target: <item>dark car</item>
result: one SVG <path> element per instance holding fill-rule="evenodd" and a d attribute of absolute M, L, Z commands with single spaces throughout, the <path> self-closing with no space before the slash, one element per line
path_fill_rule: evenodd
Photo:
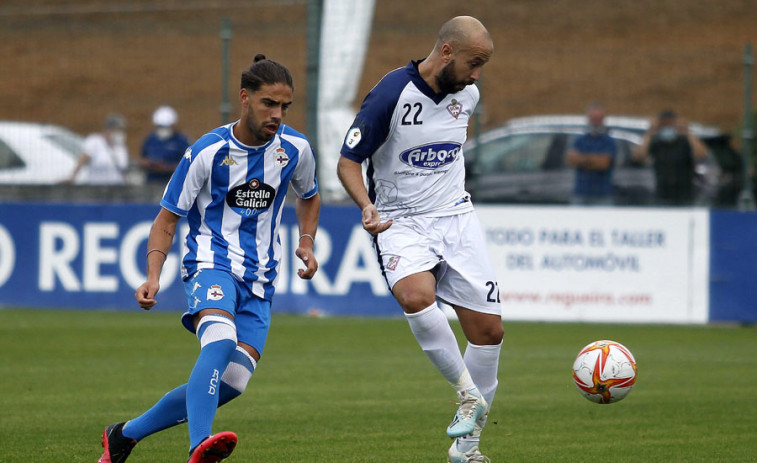
<path fill-rule="evenodd" d="M 545 116 L 514 119 L 503 126 L 483 133 L 466 143 L 464 149 L 466 161 L 466 187 L 476 202 L 559 204 L 570 202 L 574 185 L 575 170 L 566 163 L 566 154 L 576 138 L 585 132 L 587 119 L 583 116 Z M 653 204 L 655 180 L 651 163 L 640 164 L 633 161 L 631 155 L 634 147 L 639 145 L 649 122 L 644 118 L 612 117 L 604 119 L 610 134 L 616 141 L 617 155 L 614 164 L 613 184 L 615 204 L 640 205 Z M 708 145 L 708 157 L 697 164 L 695 182 L 697 189 L 696 205 L 734 205 L 740 186 L 737 181 L 739 174 L 732 171 L 740 165 L 740 156 L 730 145 L 730 138 L 716 129 L 698 124 L 690 124 L 690 130 Z M 726 162 L 728 168 L 720 168 Z"/>

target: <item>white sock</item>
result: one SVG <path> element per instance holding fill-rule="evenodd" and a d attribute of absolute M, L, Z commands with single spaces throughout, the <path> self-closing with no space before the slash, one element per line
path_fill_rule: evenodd
<path fill-rule="evenodd" d="M 490 407 L 494 398 L 498 384 L 497 378 L 499 359 L 502 343 L 495 345 L 476 345 L 469 343 L 464 355 L 464 362 L 474 382 Z"/>
<path fill-rule="evenodd" d="M 475 384 L 465 365 L 455 336 L 444 313 L 434 304 L 419 312 L 411 314 L 405 314 L 411 329 L 420 346 L 434 365 L 456 391 L 460 392 L 466 390 L 475 389 Z"/>
<path fill-rule="evenodd" d="M 499 359 L 502 343 L 495 345 L 488 345 L 480 346 L 469 343 L 464 356 L 464 360 L 470 374 L 479 390 L 485 399 L 490 408 L 494 398 L 498 384 L 497 378 Z M 479 445 L 480 439 L 480 433 L 474 432 L 472 435 L 464 437 L 458 438 L 458 449 L 463 452 L 467 452 L 472 448 Z M 487 414 L 476 423 L 482 428 L 486 425 Z"/>

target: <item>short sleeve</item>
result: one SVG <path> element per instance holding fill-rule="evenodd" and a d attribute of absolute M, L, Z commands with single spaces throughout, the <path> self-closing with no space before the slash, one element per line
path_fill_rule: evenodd
<path fill-rule="evenodd" d="M 312 197 L 318 192 L 318 185 L 316 177 L 316 165 L 314 153 L 309 143 L 307 143 L 300 154 L 297 165 L 292 175 L 291 184 L 293 190 L 298 197 L 305 199 Z"/>
<path fill-rule="evenodd" d="M 366 96 L 357 115 L 354 120 L 346 136 L 341 149 L 341 155 L 356 162 L 361 162 L 369 157 L 386 141 L 391 129 L 392 119 L 396 105 L 402 92 L 410 81 L 404 67 L 386 75 Z"/>
<path fill-rule="evenodd" d="M 175 170 L 167 186 L 160 204 L 164 208 L 182 217 L 187 215 L 201 189 L 210 177 L 213 157 L 224 141 L 211 134 L 202 138 L 194 145 L 188 148 Z M 212 144 L 207 143 L 209 137 L 215 137 L 216 143 Z"/>

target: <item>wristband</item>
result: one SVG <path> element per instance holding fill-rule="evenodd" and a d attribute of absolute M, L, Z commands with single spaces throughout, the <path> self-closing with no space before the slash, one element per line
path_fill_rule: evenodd
<path fill-rule="evenodd" d="M 302 234 L 301 236 L 300 234 L 299 240 L 300 240 L 304 237 L 306 237 L 310 239 L 314 246 L 314 237 L 312 235 L 308 234 Z"/>
<path fill-rule="evenodd" d="M 154 252 L 158 252 L 164 255 L 164 256 L 167 260 L 167 253 L 159 249 L 155 248 L 156 249 L 152 249 L 147 252 L 146 257 L 149 257 L 150 253 Z"/>

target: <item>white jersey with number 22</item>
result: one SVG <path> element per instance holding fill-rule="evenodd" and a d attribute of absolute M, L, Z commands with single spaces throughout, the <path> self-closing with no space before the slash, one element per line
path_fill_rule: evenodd
<path fill-rule="evenodd" d="M 472 211 L 470 197 L 464 187 L 465 172 L 462 146 L 466 140 L 469 120 L 479 99 L 479 91 L 475 85 L 470 85 L 455 94 L 436 94 L 418 73 L 417 62 L 410 62 L 407 66 L 388 73 L 367 95 L 345 139 L 341 152 L 342 156 L 360 163 L 368 161 L 367 171 L 369 195 L 384 219 L 408 216 L 442 217 Z"/>

